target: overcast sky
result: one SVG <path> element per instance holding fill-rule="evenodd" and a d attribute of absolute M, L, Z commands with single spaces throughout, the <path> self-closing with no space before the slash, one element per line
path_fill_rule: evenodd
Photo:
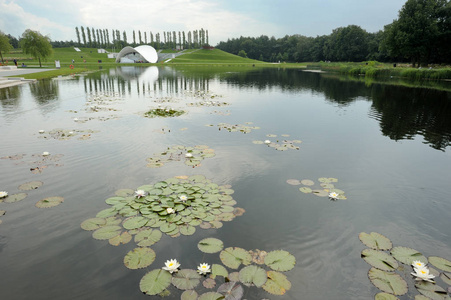
<path fill-rule="evenodd" d="M 369 32 L 377 32 L 398 17 L 398 12 L 407 0 L 241 0 L 0 0 L 0 31 L 18 37 L 28 28 L 39 31 L 44 35 L 49 35 L 52 40 L 76 40 L 75 27 L 80 26 L 98 29 L 116 29 L 121 32 L 126 31 L 130 43 L 133 30 L 155 34 L 165 31 L 190 31 L 202 28 L 208 30 L 210 44 L 215 45 L 221 41 L 242 36 L 256 37 L 263 35 L 279 37 L 296 34 L 315 37 L 319 35 L 329 35 L 334 28 L 357 25 Z"/>

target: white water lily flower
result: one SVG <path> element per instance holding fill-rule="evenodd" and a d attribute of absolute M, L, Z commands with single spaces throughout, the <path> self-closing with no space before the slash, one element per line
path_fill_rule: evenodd
<path fill-rule="evenodd" d="M 4 198 L 8 196 L 8 193 L 5 191 L 0 191 L 0 198 Z"/>
<path fill-rule="evenodd" d="M 426 266 L 426 264 L 420 261 L 416 261 L 418 260 L 412 262 L 412 266 L 415 268 L 425 268 Z"/>
<path fill-rule="evenodd" d="M 184 201 L 188 200 L 188 197 L 186 195 L 182 195 L 178 198 L 182 201 Z"/>
<path fill-rule="evenodd" d="M 186 153 L 185 156 L 186 158 L 190 158 L 194 156 L 190 153 Z"/>
<path fill-rule="evenodd" d="M 71 135 L 74 134 L 74 133 L 75 132 L 71 131 L 67 134 Z"/>
<path fill-rule="evenodd" d="M 335 192 L 331 192 L 330 194 L 329 192 L 329 198 L 334 199 L 338 199 L 339 195 L 339 194 Z"/>
<path fill-rule="evenodd" d="M 177 270 L 180 266 L 180 265 L 176 259 L 172 259 L 165 262 L 165 267 L 162 267 L 162 269 L 168 271 L 172 274 L 173 272 L 177 272 L 179 270 Z"/>
<path fill-rule="evenodd" d="M 44 130 L 39 130 L 40 135 L 41 134 L 45 132 Z"/>
<path fill-rule="evenodd" d="M 175 213 L 175 210 L 174 209 L 169 207 L 169 208 L 166 209 L 167 213 L 171 213 L 169 214 Z"/>
<path fill-rule="evenodd" d="M 47 156 L 51 154 L 48 152 L 43 152 L 42 154 L 43 156 Z"/>
<path fill-rule="evenodd" d="M 197 270 L 199 274 L 203 275 L 207 275 L 206 274 L 211 272 L 210 265 L 206 263 L 201 263 L 199 267 L 198 265 L 198 270 Z"/>
<path fill-rule="evenodd" d="M 264 143 L 266 144 L 270 144 L 272 142 L 269 140 L 265 140 Z"/>
<path fill-rule="evenodd" d="M 143 190 L 136 190 L 135 193 L 135 197 L 140 198 L 145 196 L 146 194 L 147 193 Z"/>
<path fill-rule="evenodd" d="M 74 118 L 73 121 L 77 122 L 78 120 L 78 118 Z"/>
<path fill-rule="evenodd" d="M 435 278 L 435 276 L 431 274 L 429 274 L 429 269 L 426 267 L 422 267 L 424 268 L 414 268 L 414 270 L 415 272 L 410 273 L 414 276 L 417 277 L 416 280 L 422 280 L 430 282 L 435 282 L 431 279 Z"/>

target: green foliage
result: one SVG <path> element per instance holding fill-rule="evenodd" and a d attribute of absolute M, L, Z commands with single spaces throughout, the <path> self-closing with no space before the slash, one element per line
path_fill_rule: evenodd
<path fill-rule="evenodd" d="M 247 55 L 245 51 L 244 50 L 240 50 L 237 55 L 244 58 L 247 58 Z"/>
<path fill-rule="evenodd" d="M 9 39 L 1 30 L 0 33 L 0 57 L 2 61 L 4 64 L 2 52 L 5 53 L 6 53 L 12 50 L 13 48 L 13 47 L 10 43 Z"/>
<path fill-rule="evenodd" d="M 32 29 L 28 29 L 22 34 L 22 38 L 20 43 L 24 53 L 29 54 L 38 59 L 41 68 L 41 59 L 45 60 L 47 58 L 52 54 L 52 47 L 50 43 L 50 37 L 41 35 L 39 32 L 31 30 Z"/>

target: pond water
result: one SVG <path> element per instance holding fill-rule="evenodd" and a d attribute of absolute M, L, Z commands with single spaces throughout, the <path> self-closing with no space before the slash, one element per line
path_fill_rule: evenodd
<path fill-rule="evenodd" d="M 284 274 L 293 286 L 282 296 L 274 296 L 257 287 L 244 287 L 245 299 L 372 299 L 379 291 L 368 279 L 369 264 L 360 257 L 366 247 L 359 239 L 359 232 L 377 232 L 389 238 L 395 246 L 411 247 L 426 256 L 437 256 L 451 260 L 451 199 L 449 195 L 451 180 L 451 94 L 449 85 L 441 90 L 344 79 L 330 75 L 287 69 L 194 68 L 176 69 L 160 67 L 119 67 L 75 76 L 43 81 L 0 90 L 0 167 L 0 189 L 12 195 L 20 193 L 19 184 L 41 180 L 42 187 L 28 191 L 25 199 L 12 203 L 0 203 L 0 210 L 7 211 L 0 219 L 0 287 L 2 299 L 150 299 L 161 298 L 142 294 L 139 285 L 141 278 L 151 270 L 161 268 L 166 260 L 176 258 L 183 268 L 195 269 L 199 263 L 222 264 L 218 254 L 204 254 L 196 246 L 202 238 L 214 237 L 223 241 L 225 247 L 238 247 L 248 250 L 286 250 L 296 258 L 296 265 Z M 131 270 L 124 266 L 124 256 L 138 246 L 133 242 L 114 247 L 106 240 L 94 240 L 92 232 L 81 229 L 80 224 L 110 206 L 104 202 L 120 189 L 131 189 L 183 175 L 203 175 L 214 183 L 232 187 L 235 206 L 245 209 L 244 215 L 222 222 L 223 227 L 206 229 L 197 227 L 194 235 L 166 236 L 150 247 L 156 252 L 156 260 L 145 269 Z M 184 160 L 168 162 L 158 168 L 149 168 L 145 160 L 175 145 L 190 147 L 205 145 L 214 150 L 215 157 L 207 157 L 197 166 L 185 165 Z M 318 181 L 322 177 L 339 179 L 333 185 L 344 192 L 347 200 L 334 200 L 298 190 L 305 185 L 288 185 L 288 179 L 313 180 L 316 189 L 323 189 Z M 184 110 L 185 114 L 175 117 L 144 118 L 145 112 L 159 107 L 163 109 Z M 412 299 L 417 293 L 409 265 L 400 273 L 408 283 L 409 291 L 399 299 Z M 64 202 L 52 208 L 36 208 L 35 203 L 42 199 L 55 196 L 64 197 Z M 296 148 L 282 151 L 263 143 L 265 139 L 281 145 L 284 140 L 297 141 Z M 247 132 L 229 132 L 222 123 L 255 127 Z M 55 129 L 73 131 L 69 138 L 61 140 Z M 181 292 L 171 285 L 169 299 L 179 299 Z M 197 288 L 199 294 L 217 289 L 206 289 L 200 284 Z M 448 288 L 440 278 L 436 283 Z"/>

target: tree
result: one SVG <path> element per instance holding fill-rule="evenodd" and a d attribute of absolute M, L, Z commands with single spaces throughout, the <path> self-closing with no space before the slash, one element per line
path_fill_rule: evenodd
<path fill-rule="evenodd" d="M 88 46 L 91 47 L 92 47 L 92 43 L 91 32 L 88 26 L 87 28 L 87 32 L 88 42 Z"/>
<path fill-rule="evenodd" d="M 78 42 L 78 45 L 82 44 L 81 43 L 80 37 L 80 33 L 78 27 L 76 27 L 75 30 L 76 30 L 76 34 Z"/>
<path fill-rule="evenodd" d="M 81 26 L 82 37 L 84 46 L 86 47 L 86 38 L 85 31 L 83 26 Z"/>
<path fill-rule="evenodd" d="M 91 28 L 92 32 L 93 47 L 97 47 L 96 36 L 94 28 Z"/>
<path fill-rule="evenodd" d="M 127 44 L 127 39 L 126 32 L 124 29 L 123 34 L 123 39 L 125 44 Z"/>
<path fill-rule="evenodd" d="M 142 37 L 140 29 L 138 32 L 139 40 L 139 41 L 140 46 L 143 42 L 142 41 Z"/>
<path fill-rule="evenodd" d="M 133 30 L 133 46 L 136 46 L 136 39 L 135 30 Z"/>
<path fill-rule="evenodd" d="M 48 57 L 53 53 L 52 48 L 49 37 L 41 35 L 38 31 L 34 31 L 30 29 L 28 29 L 22 34 L 22 38 L 20 42 L 22 48 L 24 53 L 29 54 L 33 57 L 38 59 L 40 67 L 42 67 L 41 62 L 41 58 L 45 60 Z"/>
<path fill-rule="evenodd" d="M 2 52 L 6 53 L 13 49 L 13 46 L 10 44 L 9 39 L 4 33 L 0 31 L 0 55 L 2 62 L 3 63 L 4 63 L 3 56 L 2 57 Z"/>
<path fill-rule="evenodd" d="M 247 55 L 245 51 L 244 50 L 240 50 L 238 53 L 238 56 L 245 58 L 247 57 Z"/>

